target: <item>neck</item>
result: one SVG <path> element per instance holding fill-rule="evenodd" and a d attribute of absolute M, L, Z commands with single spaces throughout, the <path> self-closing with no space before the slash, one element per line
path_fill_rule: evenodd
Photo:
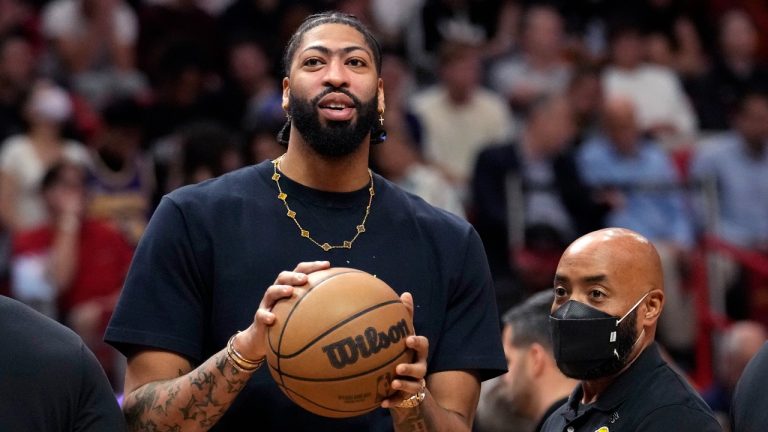
<path fill-rule="evenodd" d="M 638 339 L 638 342 L 631 355 L 631 360 L 618 372 L 610 376 L 588 381 L 582 381 L 581 385 L 583 390 L 582 403 L 587 404 L 594 403 L 605 390 L 622 374 L 635 362 L 640 355 L 650 344 L 650 340 Z"/>
<path fill-rule="evenodd" d="M 290 179 L 310 188 L 331 192 L 350 192 L 358 190 L 366 186 L 370 181 L 368 170 L 369 145 L 362 145 L 350 155 L 337 158 L 332 158 L 318 154 L 301 137 L 299 131 L 292 127 L 288 148 L 280 163 L 280 170 Z"/>
<path fill-rule="evenodd" d="M 33 142 L 37 144 L 45 145 L 54 144 L 58 143 L 60 138 L 59 136 L 58 129 L 54 127 L 42 126 L 37 126 L 30 129 L 29 135 Z"/>

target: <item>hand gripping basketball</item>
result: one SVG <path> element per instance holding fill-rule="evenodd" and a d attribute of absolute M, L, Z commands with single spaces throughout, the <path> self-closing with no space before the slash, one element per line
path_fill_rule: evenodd
<path fill-rule="evenodd" d="M 329 261 L 300 262 L 293 271 L 284 271 L 279 274 L 273 284 L 267 289 L 255 314 L 254 321 L 248 329 L 240 333 L 235 340 L 236 348 L 245 357 L 251 359 L 260 359 L 266 356 L 266 329 L 275 323 L 275 315 L 271 312 L 276 302 L 284 298 L 291 297 L 297 288 L 307 283 L 307 275 L 316 271 L 328 269 L 330 265 Z"/>
<path fill-rule="evenodd" d="M 396 368 L 397 377 L 391 382 L 391 388 L 399 391 L 395 395 L 383 401 L 381 405 L 384 408 L 403 408 L 408 409 L 419 405 L 424 399 L 428 393 L 425 383 L 425 378 L 427 371 L 427 361 L 429 345 L 428 339 L 423 336 L 413 335 L 406 338 L 406 345 L 415 352 L 415 359 L 413 363 L 405 363 L 399 364 Z M 401 299 L 413 318 L 413 299 L 411 294 L 406 292 L 401 295 Z"/>

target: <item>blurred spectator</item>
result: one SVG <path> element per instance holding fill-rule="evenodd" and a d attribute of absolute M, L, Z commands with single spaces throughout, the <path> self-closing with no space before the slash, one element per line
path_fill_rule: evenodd
<path fill-rule="evenodd" d="M 52 42 L 54 58 L 54 73 L 60 78 L 71 82 L 72 88 L 78 93 L 83 95 L 96 108 L 102 107 L 110 98 L 135 94 L 145 89 L 146 85 L 143 76 L 135 69 L 134 48 L 138 32 L 136 16 L 131 8 L 122 0 L 53 0 L 44 9 L 41 16 L 44 35 Z"/>
<path fill-rule="evenodd" d="M 159 4 L 145 5 L 140 9 L 139 20 L 139 29 L 137 45 L 137 63 L 152 81 L 157 80 L 162 55 L 169 47 L 182 43 L 190 44 L 195 46 L 204 62 L 208 64 L 215 64 L 219 62 L 219 49 L 221 42 L 218 31 L 216 20 L 200 7 L 197 0 L 168 0 Z"/>
<path fill-rule="evenodd" d="M 596 67 L 586 66 L 581 66 L 574 71 L 567 88 L 566 95 L 573 110 L 576 129 L 576 135 L 574 139 L 574 146 L 578 147 L 588 138 L 598 132 L 599 124 L 600 110 L 602 106 L 602 89 L 600 79 L 600 71 Z"/>
<path fill-rule="evenodd" d="M 14 36 L 21 37 L 29 41 L 36 51 L 42 43 L 39 32 L 37 20 L 33 7 L 29 1 L 21 0 L 0 0 L 0 40 Z"/>
<path fill-rule="evenodd" d="M 434 72 L 440 68 L 440 52 L 443 45 L 458 42 L 479 47 L 480 56 L 496 55 L 510 48 L 515 37 L 517 6 L 514 2 L 501 0 L 424 0 L 423 5 L 406 30 L 406 42 L 409 60 L 414 68 L 419 81 L 430 81 Z"/>
<path fill-rule="evenodd" d="M 516 254 L 514 259 L 539 257 L 524 264 L 518 261 L 524 282 L 529 291 L 537 291 L 550 286 L 559 257 L 566 245 L 579 235 L 602 227 L 602 208 L 590 198 L 590 192 L 581 180 L 573 154 L 568 148 L 575 133 L 573 111 L 565 96 L 543 97 L 532 105 L 519 141 L 486 148 L 478 156 L 472 182 L 472 192 L 475 226 L 484 243 L 492 273 L 502 275 L 509 273 L 511 264 L 510 247 Z M 521 244 L 511 244 L 512 238 L 520 235 L 521 231 L 524 239 L 516 239 Z M 528 255 L 519 254 L 523 248 Z"/>
<path fill-rule="evenodd" d="M 606 97 L 622 96 L 630 99 L 635 104 L 637 124 L 643 133 L 650 133 L 666 147 L 676 147 L 688 144 L 694 138 L 696 131 L 696 119 L 679 80 L 673 71 L 666 67 L 644 63 L 645 52 L 642 35 L 637 27 L 626 24 L 619 24 L 613 30 L 610 38 L 611 48 L 611 62 L 603 72 L 603 86 Z"/>
<path fill-rule="evenodd" d="M 531 6 L 525 13 L 523 21 L 521 51 L 495 62 L 490 71 L 490 83 L 492 88 L 507 99 L 516 111 L 524 114 L 529 104 L 539 97 L 561 93 L 566 87 L 569 81 L 570 67 L 563 57 L 564 38 L 562 18 L 555 8 L 547 6 Z"/>
<path fill-rule="evenodd" d="M 606 217 L 606 225 L 630 229 L 638 232 L 654 243 L 662 259 L 665 290 L 665 310 L 669 311 L 661 317 L 659 327 L 659 337 L 674 356 L 688 355 L 693 346 L 696 321 L 693 317 L 691 298 L 683 292 L 680 268 L 686 261 L 687 253 L 693 245 L 693 229 L 684 199 L 678 174 L 669 156 L 655 141 L 642 137 L 633 102 L 628 98 L 615 97 L 607 99 L 602 116 L 602 133 L 584 143 L 577 155 L 579 171 L 588 184 L 602 192 L 605 200 L 612 206 Z"/>
<path fill-rule="evenodd" d="M 497 406 L 501 412 L 488 411 L 486 416 L 499 416 L 506 411 L 530 421 L 534 427 L 509 429 L 498 429 L 494 431 L 539 431 L 545 420 L 561 405 L 565 402 L 579 381 L 564 376 L 555 363 L 548 321 L 554 298 L 551 288 L 532 296 L 523 303 L 508 310 L 502 318 L 504 323 L 502 338 L 509 371 L 496 383 L 496 387 L 480 404 Z M 477 422 L 479 427 L 490 420 L 482 418 L 479 410 Z M 482 432 L 491 432 L 491 430 L 480 427 Z M 493 399 L 500 399 L 500 403 Z"/>
<path fill-rule="evenodd" d="M 737 383 L 749 361 L 754 357 L 766 341 L 768 334 L 763 326 L 757 322 L 745 321 L 740 321 L 731 325 L 723 334 L 716 345 L 715 369 L 715 382 L 708 388 L 704 390 L 702 395 L 704 399 L 716 415 L 721 424 L 726 428 L 728 427 L 728 417 L 731 410 L 731 402 Z"/>
<path fill-rule="evenodd" d="M 371 148 L 372 164 L 378 172 L 407 191 L 416 195 L 435 206 L 449 211 L 461 217 L 465 217 L 464 207 L 457 193 L 441 172 L 425 162 L 421 154 L 420 129 L 418 121 L 408 110 L 406 99 L 412 84 L 412 74 L 404 60 L 394 54 L 384 54 L 383 59 L 381 76 L 386 84 L 384 88 L 386 103 L 385 121 L 384 126 L 387 132 L 387 140 Z"/>
<path fill-rule="evenodd" d="M 163 157 L 159 162 L 167 175 L 159 185 L 158 195 L 164 194 L 184 185 L 196 183 L 219 176 L 242 166 L 241 153 L 236 145 L 234 136 L 219 124 L 210 122 L 198 122 L 187 125 L 171 138 L 164 142 L 161 150 Z M 156 195 L 157 200 L 161 197 Z"/>
<path fill-rule="evenodd" d="M 729 128 L 729 116 L 740 98 L 752 88 L 768 92 L 768 67 L 757 59 L 758 40 L 756 27 L 748 14 L 740 10 L 731 10 L 720 18 L 719 37 L 719 49 L 715 56 L 711 70 L 690 89 L 701 123 L 702 130 L 722 130 Z"/>
<path fill-rule="evenodd" d="M 405 45 L 404 34 L 408 31 L 408 26 L 414 19 L 418 19 L 419 13 L 423 0 L 371 0 L 371 14 L 379 33 L 378 38 L 382 45 L 388 47 L 396 47 Z"/>
<path fill-rule="evenodd" d="M 242 150 L 243 155 L 242 160 L 243 165 L 253 165 L 268 159 L 273 160 L 277 158 L 285 152 L 285 147 L 278 142 L 277 135 L 284 123 L 275 123 L 271 125 L 262 125 L 247 133 L 246 140 Z"/>
<path fill-rule="evenodd" d="M 156 145 L 155 141 L 168 137 L 186 124 L 211 118 L 213 114 L 212 106 L 209 106 L 211 91 L 208 84 L 210 77 L 209 67 L 194 45 L 181 42 L 168 48 L 162 55 L 160 63 L 160 73 L 154 87 L 154 99 L 148 109 L 144 129 L 146 140 L 152 147 Z"/>
<path fill-rule="evenodd" d="M 48 82 L 40 81 L 34 85 L 25 105 L 24 111 L 29 127 L 26 134 L 12 136 L 4 142 L 0 151 L 0 218 L 5 228 L 13 232 L 25 228 L 29 228 L 45 222 L 47 217 L 42 197 L 39 190 L 40 182 L 47 169 L 60 159 L 64 159 L 84 164 L 88 164 L 89 156 L 85 148 L 79 143 L 62 137 L 61 128 L 70 117 L 72 109 L 69 96 L 64 90 Z"/>
<path fill-rule="evenodd" d="M 219 120 L 235 129 L 248 130 L 253 130 L 262 126 L 284 121 L 285 114 L 282 108 L 282 93 L 279 83 L 271 73 L 272 60 L 268 58 L 264 49 L 259 43 L 253 40 L 241 40 L 232 43 L 228 51 L 228 75 L 222 87 L 215 96 L 217 107 L 214 111 Z"/>
<path fill-rule="evenodd" d="M 23 103 L 29 92 L 35 77 L 35 59 L 32 52 L 32 47 L 25 38 L 14 36 L 9 36 L 5 38 L 0 37 L 0 141 L 11 135 L 22 133 L 24 129 L 23 108 Z"/>
<path fill-rule="evenodd" d="M 231 37 L 240 38 L 249 38 L 259 41 L 267 51 L 267 57 L 273 59 L 281 59 L 282 49 L 286 44 L 291 35 L 305 17 L 310 14 L 317 11 L 316 0 L 305 1 L 289 0 L 237 0 L 219 16 L 219 27 Z M 281 65 L 275 64 L 274 72 L 279 71 Z"/>
<path fill-rule="evenodd" d="M 768 249 L 768 94 L 757 92 L 748 92 L 737 105 L 732 124 L 733 128 L 729 133 L 713 137 L 699 148 L 692 160 L 691 173 L 694 178 L 703 181 L 713 181 L 717 188 L 717 202 L 709 204 L 716 206 L 719 220 L 716 227 L 704 220 L 705 210 L 701 211 L 703 225 L 710 231 L 735 245 L 747 248 Z"/>
<path fill-rule="evenodd" d="M 412 144 L 398 139 L 389 138 L 384 142 L 372 148 L 373 161 L 381 174 L 407 191 L 420 197 L 434 206 L 441 208 L 461 217 L 465 217 L 464 208 L 457 194 L 441 173 L 423 162 Z"/>
<path fill-rule="evenodd" d="M 151 198 L 155 188 L 154 174 L 151 160 L 142 152 L 142 127 L 144 119 L 143 107 L 128 98 L 110 103 L 102 113 L 103 125 L 90 142 L 92 165 L 88 171 L 87 184 L 90 197 L 88 211 L 89 216 L 108 221 L 121 232 L 129 243 L 135 245 L 141 236 L 148 221 Z"/>
<path fill-rule="evenodd" d="M 23 292 L 50 290 L 54 293 L 57 304 L 56 316 L 64 323 L 75 331 L 95 354 L 115 386 L 120 386 L 122 381 L 116 369 L 116 351 L 102 341 L 102 336 L 119 294 L 132 257 L 132 249 L 125 241 L 119 232 L 99 221 L 85 216 L 86 202 L 85 171 L 82 166 L 66 163 L 60 163 L 51 167 L 46 173 L 42 181 L 41 189 L 51 221 L 44 225 L 18 232 L 13 239 L 13 267 L 14 293 L 22 294 L 20 300 L 24 301 Z"/>
<path fill-rule="evenodd" d="M 463 197 L 466 193 L 467 184 L 472 172 L 472 166 L 481 147 L 489 143 L 504 141 L 512 136 L 512 118 L 505 102 L 496 94 L 480 86 L 481 67 L 479 54 L 475 46 L 455 43 L 449 43 L 440 49 L 440 83 L 415 95 L 412 104 L 413 111 L 424 127 L 424 153 L 427 161 L 439 167 L 453 184 L 458 188 Z"/>

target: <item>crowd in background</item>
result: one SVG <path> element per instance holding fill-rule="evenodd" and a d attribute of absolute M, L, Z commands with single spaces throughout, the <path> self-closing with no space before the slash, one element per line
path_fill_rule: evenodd
<path fill-rule="evenodd" d="M 664 262 L 667 304 L 660 328 L 660 340 L 685 372 L 696 368 L 701 328 L 724 330 L 716 346 L 733 346 L 725 330 L 732 320 L 768 321 L 768 4 L 755 0 L 563 0 L 557 1 L 503 0 L 0 0 L 0 220 L 3 234 L 2 257 L 3 291 L 74 328 L 97 354 L 119 390 L 119 362 L 99 338 L 120 289 L 133 249 L 159 199 L 167 192 L 283 153 L 275 136 L 286 120 L 281 106 L 282 50 L 298 23 L 310 13 L 334 8 L 355 15 L 376 31 L 384 51 L 387 141 L 374 147 L 370 161 L 376 171 L 433 204 L 470 220 L 483 238 L 496 284 L 501 311 L 550 286 L 554 268 L 564 247 L 579 235 L 607 225 L 635 229 L 656 244 Z M 715 375 L 721 393 L 731 390 L 719 356 Z"/>

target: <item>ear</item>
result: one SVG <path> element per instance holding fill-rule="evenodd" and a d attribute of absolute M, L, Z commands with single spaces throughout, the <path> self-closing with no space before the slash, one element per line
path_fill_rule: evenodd
<path fill-rule="evenodd" d="M 378 81 L 378 90 L 377 94 L 378 100 L 378 106 L 377 106 L 379 114 L 383 114 L 386 108 L 385 103 L 384 88 L 384 84 L 383 79 L 379 78 Z"/>
<path fill-rule="evenodd" d="M 546 360 L 547 352 L 541 344 L 533 342 L 527 351 L 527 353 L 529 364 L 529 369 L 531 373 L 534 377 L 540 377 L 544 373 L 546 366 Z"/>
<path fill-rule="evenodd" d="M 289 105 L 290 95 L 290 81 L 288 77 L 284 77 L 282 81 L 282 108 L 287 112 L 290 107 Z"/>
<path fill-rule="evenodd" d="M 657 289 L 652 291 L 648 294 L 648 298 L 645 304 L 645 313 L 640 317 L 642 321 L 643 326 L 650 326 L 655 324 L 659 317 L 664 305 L 664 295 L 663 291 Z"/>

